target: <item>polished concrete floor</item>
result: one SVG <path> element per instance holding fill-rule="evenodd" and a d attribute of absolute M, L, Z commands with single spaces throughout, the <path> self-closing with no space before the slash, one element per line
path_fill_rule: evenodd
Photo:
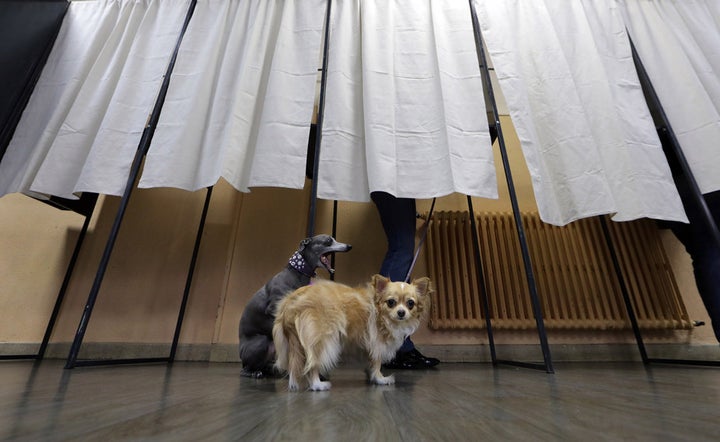
<path fill-rule="evenodd" d="M 364 375 L 358 368 L 344 367 L 331 373 L 331 391 L 288 393 L 286 379 L 253 380 L 239 376 L 240 366 L 234 363 L 188 363 L 86 367 L 64 370 L 62 361 L 48 360 L 40 363 L 13 361 L 0 363 L 0 440 L 45 441 L 109 440 L 226 441 L 278 440 L 299 441 L 621 441 L 720 441 L 720 368 L 660 365 L 645 366 L 640 363 L 555 363 L 555 373 L 503 365 L 477 364 L 441 364 L 438 368 L 424 371 L 396 371 L 397 384 L 383 387 L 365 384 Z"/>

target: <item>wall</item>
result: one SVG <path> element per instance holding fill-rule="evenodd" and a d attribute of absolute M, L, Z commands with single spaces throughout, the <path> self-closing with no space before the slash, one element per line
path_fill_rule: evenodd
<path fill-rule="evenodd" d="M 169 351 L 205 193 L 165 189 L 135 190 L 93 312 L 80 357 L 163 356 Z M 284 265 L 306 232 L 309 190 L 257 189 L 244 195 L 221 181 L 214 189 L 180 340 L 179 359 L 237 360 L 237 325 L 244 305 L 252 294 Z M 10 195 L 0 198 L 0 354 L 34 351 L 42 336 L 83 220 L 80 215 L 60 211 L 22 195 Z M 100 198 L 52 337 L 48 357 L 66 358 L 86 301 L 120 201 L 116 196 Z M 377 270 L 384 254 L 385 240 L 373 204 L 339 202 L 337 239 L 354 245 L 351 253 L 336 255 L 336 280 L 350 284 L 361 283 Z M 556 359 L 638 358 L 631 332 L 547 332 Z M 440 356 L 445 360 L 487 360 L 486 331 L 431 331 L 423 327 L 413 339 L 427 353 Z M 668 231 L 662 234 L 691 318 L 709 322 L 696 291 L 688 256 Z M 646 343 L 663 345 L 663 349 L 684 354 L 708 347 L 718 349 L 709 326 L 681 332 L 645 333 Z M 502 119 L 521 210 L 532 210 L 536 207 L 518 141 L 508 118 Z M 504 356 L 537 357 L 537 332 L 499 332 L 495 342 L 505 350 Z M 500 196 L 498 200 L 473 198 L 474 211 L 511 211 L 497 145 L 495 146 Z M 316 232 L 331 232 L 332 202 L 319 201 Z M 451 195 L 437 200 L 435 210 L 467 210 L 467 201 L 464 195 Z M 422 253 L 414 275 L 426 272 Z M 418 201 L 418 211 L 427 212 L 431 201 Z"/>

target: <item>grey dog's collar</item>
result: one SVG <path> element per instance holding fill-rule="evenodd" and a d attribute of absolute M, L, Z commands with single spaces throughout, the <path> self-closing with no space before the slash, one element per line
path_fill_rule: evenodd
<path fill-rule="evenodd" d="M 310 278 L 316 276 L 314 269 L 307 262 L 300 253 L 296 251 L 289 260 L 288 265 L 295 270 L 304 275 Z"/>

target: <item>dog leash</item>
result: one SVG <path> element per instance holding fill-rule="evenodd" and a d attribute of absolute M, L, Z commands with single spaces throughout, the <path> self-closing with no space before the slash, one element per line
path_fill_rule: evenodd
<path fill-rule="evenodd" d="M 422 234 L 419 242 L 409 269 L 404 280 L 404 282 L 408 283 L 423 244 L 426 238 L 429 227 L 429 223 L 431 219 L 433 212 L 436 199 L 434 197 L 431 206 L 424 224 Z"/>

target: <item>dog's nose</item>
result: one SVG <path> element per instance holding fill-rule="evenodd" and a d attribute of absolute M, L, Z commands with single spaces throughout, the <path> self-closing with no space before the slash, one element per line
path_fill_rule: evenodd
<path fill-rule="evenodd" d="M 405 310 L 398 310 L 397 315 L 400 318 L 404 318 L 405 314 L 406 314 Z"/>

